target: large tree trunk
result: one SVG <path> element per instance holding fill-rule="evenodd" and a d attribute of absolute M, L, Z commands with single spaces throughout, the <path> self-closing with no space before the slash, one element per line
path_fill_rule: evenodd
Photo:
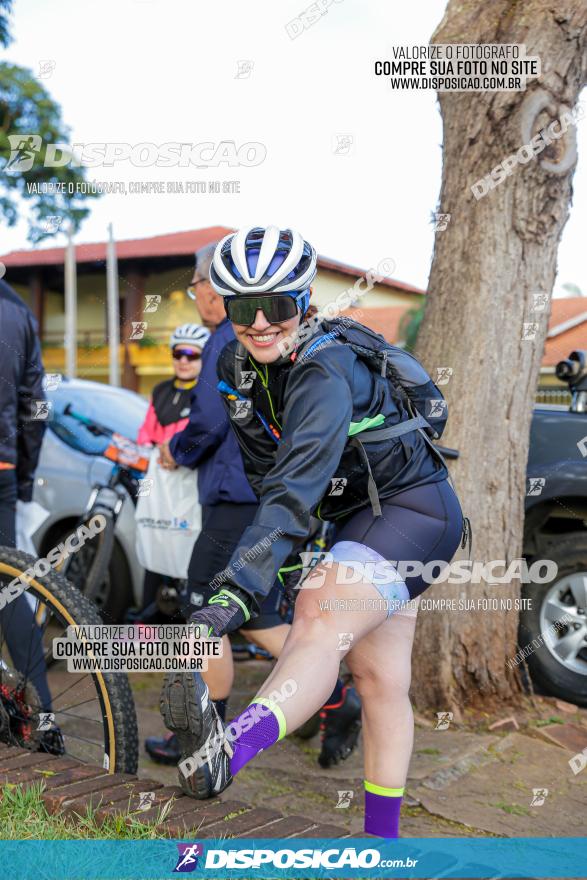
<path fill-rule="evenodd" d="M 424 321 L 420 330 L 417 353 L 434 378 L 438 367 L 451 367 L 454 373 L 445 388 L 449 412 L 448 430 L 442 442 L 460 449 L 462 458 L 451 467 L 464 510 L 473 523 L 475 560 L 511 560 L 521 556 L 529 430 L 550 308 L 535 312 L 533 293 L 551 294 L 555 276 L 558 244 L 569 212 L 575 163 L 574 128 L 534 159 L 516 167 L 510 177 L 477 201 L 470 186 L 576 103 L 585 78 L 585 51 L 587 39 L 587 7 L 583 0 L 562 2 L 497 0 L 482 5 L 474 0 L 450 0 L 443 20 L 433 36 L 432 43 L 525 43 L 527 55 L 541 57 L 542 77 L 528 82 L 526 91 L 487 93 L 443 93 L 439 97 L 444 127 L 443 171 L 439 211 L 452 216 L 446 229 L 437 233 Z M 417 706 L 459 712 L 459 707 L 489 696 L 510 699 L 519 691 L 518 679 L 504 665 L 516 652 L 517 611 L 475 612 L 421 611 L 415 648 L 413 696 Z M 438 584 L 425 594 L 429 597 L 517 598 L 519 582 L 501 586 Z M 533 340 L 523 339 L 524 324 L 538 323 Z"/>

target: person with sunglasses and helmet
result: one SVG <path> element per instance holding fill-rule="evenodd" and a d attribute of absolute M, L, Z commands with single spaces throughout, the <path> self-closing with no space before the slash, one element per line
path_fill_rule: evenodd
<path fill-rule="evenodd" d="M 176 433 L 184 428 L 188 422 L 192 390 L 196 386 L 201 367 L 202 351 L 211 334 L 209 330 L 197 323 L 187 323 L 176 328 L 170 337 L 170 345 L 173 362 L 174 377 L 163 381 L 154 387 L 146 415 L 137 435 L 137 442 L 142 445 L 160 445 L 166 442 Z M 162 466 L 168 467 L 166 460 Z"/>
<path fill-rule="evenodd" d="M 211 285 L 222 298 L 236 337 L 221 353 L 218 368 L 219 383 L 243 456 L 247 475 L 260 501 L 254 521 L 245 531 L 224 574 L 223 586 L 191 619 L 204 635 L 220 637 L 254 618 L 278 571 L 315 514 L 336 524 L 338 530 L 329 555 L 300 583 L 290 635 L 271 674 L 248 708 L 231 722 L 229 737 L 209 700 L 205 684 L 199 673 L 168 673 L 162 689 L 161 707 L 167 727 L 177 734 L 182 756 L 179 779 L 185 793 L 202 800 L 220 793 L 255 755 L 295 730 L 314 714 L 331 690 L 344 656 L 362 700 L 365 773 L 365 832 L 384 837 L 398 837 L 400 807 L 413 743 L 413 717 L 408 692 L 418 596 L 429 586 L 418 572 L 401 579 L 396 567 L 399 561 L 450 562 L 459 544 L 465 522 L 445 465 L 430 438 L 440 436 L 448 417 L 444 406 L 427 407 L 427 402 L 444 403 L 442 395 L 416 359 L 350 319 L 319 326 L 310 340 L 300 333 L 317 264 L 315 249 L 294 230 L 272 227 L 243 229 L 222 239 L 216 249 L 210 274 Z"/>
<path fill-rule="evenodd" d="M 185 610 L 187 616 L 199 607 L 203 607 L 216 590 L 214 579 L 228 564 L 243 532 L 254 520 L 257 510 L 257 499 L 247 480 L 240 450 L 217 386 L 217 364 L 220 353 L 234 337 L 232 325 L 226 315 L 222 301 L 210 284 L 209 275 L 216 242 L 197 250 L 194 276 L 188 294 L 196 303 L 202 321 L 212 334 L 204 351 L 197 389 L 191 399 L 190 415 L 186 425 L 160 446 L 161 460 L 170 469 L 183 465 L 198 470 L 198 486 L 202 512 L 202 529 L 194 546 L 188 570 L 187 593 L 190 605 Z M 360 729 L 360 702 L 354 688 L 337 678 L 333 689 L 320 712 L 322 743 L 318 760 L 321 766 L 329 767 L 348 757 L 356 746 Z M 281 651 L 289 629 L 281 613 L 283 597 L 282 581 L 296 576 L 294 572 L 282 570 L 262 602 L 257 616 L 243 624 L 240 631 L 248 641 L 266 650 L 275 658 Z M 230 643 L 226 637 L 222 657 L 210 661 L 205 676 L 217 712 L 223 720 L 235 675 Z M 150 758 L 158 763 L 177 764 L 180 754 L 177 736 L 171 734 L 166 736 L 149 736 L 144 743 Z"/>

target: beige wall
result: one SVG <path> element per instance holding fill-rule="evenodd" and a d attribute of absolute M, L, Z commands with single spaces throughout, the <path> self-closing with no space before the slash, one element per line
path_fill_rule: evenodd
<path fill-rule="evenodd" d="M 153 332 L 158 336 L 180 324 L 200 320 L 195 304 L 185 292 L 191 280 L 192 273 L 191 268 L 159 273 L 148 276 L 145 283 L 145 294 L 159 294 L 162 298 L 157 311 L 137 315 L 136 320 L 144 320 L 148 323 L 147 334 Z M 105 337 L 106 323 L 106 275 L 105 270 L 87 275 L 78 275 L 77 283 L 78 305 L 77 319 L 79 332 L 91 331 L 93 345 Z M 350 290 L 355 282 L 354 276 L 320 268 L 313 285 L 312 302 L 320 308 L 333 301 L 345 290 Z M 380 307 L 414 303 L 417 299 L 414 295 L 382 285 L 377 284 L 360 299 L 365 307 Z M 64 333 L 64 302 L 63 293 L 49 289 L 45 293 L 44 327 L 46 334 Z M 15 284 L 14 288 L 27 304 L 31 305 L 28 286 Z M 126 296 L 127 282 L 121 279 L 120 284 L 121 300 Z"/>
<path fill-rule="evenodd" d="M 147 396 L 156 383 L 172 374 L 167 348 L 167 334 L 181 323 L 201 321 L 195 305 L 185 292 L 191 280 L 193 270 L 189 267 L 149 275 L 145 281 L 145 294 L 159 294 L 162 298 L 156 312 L 138 313 L 135 319 L 147 321 L 146 335 L 155 337 L 160 344 L 155 348 L 141 347 L 135 368 L 139 378 L 139 391 Z M 88 275 L 78 275 L 77 284 L 78 306 L 78 333 L 82 341 L 78 355 L 79 375 L 101 381 L 108 381 L 108 356 L 105 348 L 106 312 L 106 273 L 104 269 Z M 48 289 L 45 295 L 44 312 L 45 356 L 46 366 L 49 371 L 63 370 L 64 297 L 62 292 Z M 351 289 L 356 279 L 352 276 L 328 269 L 319 269 L 313 287 L 312 302 L 320 308 L 335 300 L 343 291 Z M 416 303 L 420 297 L 378 284 L 361 298 L 361 304 L 370 307 L 392 306 Z M 30 305 L 28 286 L 14 285 L 18 293 Z M 120 279 L 121 300 L 125 298 L 129 283 Z M 89 334 L 83 344 L 85 332 Z"/>
<path fill-rule="evenodd" d="M 335 300 L 345 290 L 351 290 L 356 281 L 355 277 L 343 273 L 320 268 L 313 284 L 313 291 L 312 302 L 319 307 Z M 415 295 L 404 292 L 398 289 L 394 289 L 382 284 L 375 284 L 372 290 L 361 296 L 361 304 L 368 308 L 414 304 L 417 300 Z M 365 289 L 366 285 L 364 281 L 360 286 L 361 291 Z"/>

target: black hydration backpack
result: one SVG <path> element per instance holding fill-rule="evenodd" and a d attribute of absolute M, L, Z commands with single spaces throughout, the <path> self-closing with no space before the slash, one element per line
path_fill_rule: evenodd
<path fill-rule="evenodd" d="M 389 343 L 379 334 L 351 319 L 346 317 L 320 321 L 325 334 L 313 340 L 304 341 L 297 350 L 296 363 L 302 363 L 321 347 L 337 340 L 349 345 L 353 352 L 374 372 L 389 379 L 392 396 L 403 403 L 401 408 L 408 411 L 411 417 L 393 428 L 409 424 L 407 430 L 395 433 L 389 436 L 396 436 L 418 427 L 428 439 L 438 439 L 444 430 L 448 417 L 446 401 L 440 390 L 420 363 L 415 357 L 402 349 Z M 419 422 L 417 426 L 412 424 L 413 418 Z"/>
<path fill-rule="evenodd" d="M 395 438 L 415 430 L 419 432 L 432 454 L 446 469 L 450 483 L 454 486 L 443 455 L 432 441 L 442 435 L 448 418 L 447 405 L 442 393 L 418 360 L 406 351 L 387 342 L 384 337 L 350 318 L 320 319 L 319 325 L 325 333 L 314 339 L 315 331 L 310 325 L 302 325 L 298 333 L 297 342 L 292 359 L 296 366 L 301 365 L 323 346 L 339 341 L 350 346 L 354 353 L 374 372 L 389 379 L 391 395 L 402 405 L 398 407 L 400 412 L 407 412 L 409 417 L 394 425 L 381 428 L 367 426 L 363 429 L 349 432 L 349 442 L 356 447 L 364 463 L 368 476 L 368 489 L 371 505 L 375 516 L 381 515 L 381 507 L 376 484 L 372 474 L 369 460 L 362 441 L 377 441 Z M 235 357 L 237 387 L 240 387 L 240 379 L 247 355 L 243 345 L 239 345 Z M 470 521 L 464 516 L 462 548 L 468 540 L 470 556 L 472 542 Z"/>
<path fill-rule="evenodd" d="M 372 476 L 368 458 L 361 440 L 382 440 L 400 436 L 417 429 L 434 456 L 448 470 L 444 457 L 431 440 L 439 439 L 443 432 L 448 418 L 447 405 L 442 393 L 421 364 L 413 355 L 387 342 L 383 336 L 350 318 L 344 317 L 327 320 L 323 319 L 319 322 L 325 333 L 316 339 L 304 340 L 296 351 L 296 363 L 302 363 L 321 347 L 337 340 L 349 345 L 355 354 L 374 372 L 389 379 L 392 396 L 403 404 L 399 411 L 406 410 L 411 416 L 395 425 L 379 429 L 371 428 L 355 433 L 350 442 L 357 446 L 369 473 L 369 494 L 374 514 L 381 515 L 381 509 L 376 486 Z M 462 547 L 468 542 L 470 555 L 472 543 L 472 533 L 469 519 L 464 516 Z M 448 479 L 454 487 L 449 473 Z"/>

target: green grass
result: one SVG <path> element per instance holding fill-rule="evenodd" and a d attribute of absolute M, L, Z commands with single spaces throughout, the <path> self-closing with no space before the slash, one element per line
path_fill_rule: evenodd
<path fill-rule="evenodd" d="M 503 802 L 498 802 L 491 805 L 511 815 L 522 816 L 527 816 L 531 815 L 530 810 L 526 807 L 521 806 L 516 804 L 507 804 Z"/>
<path fill-rule="evenodd" d="M 459 836 L 480 838 L 489 837 L 501 837 L 501 835 L 495 834 L 459 822 L 455 820 L 448 819 L 437 814 L 429 812 L 423 807 L 419 805 L 410 806 L 402 804 L 401 812 L 403 819 L 407 816 L 414 818 L 426 818 L 432 821 L 439 830 L 444 829 L 459 832 Z"/>
<path fill-rule="evenodd" d="M 36 839 L 52 840 L 67 839 L 114 839 L 119 840 L 160 839 L 162 835 L 158 823 L 164 819 L 168 809 L 167 804 L 162 806 L 157 822 L 147 824 L 134 819 L 134 815 L 139 817 L 140 813 L 130 815 L 130 823 L 128 814 L 109 818 L 102 824 L 98 824 L 95 817 L 96 811 L 90 807 L 82 814 L 71 819 L 60 814 L 49 815 L 41 798 L 44 783 L 40 782 L 27 789 L 11 784 L 4 785 L 0 790 L 0 838 L 11 840 Z"/>
<path fill-rule="evenodd" d="M 530 723 L 535 725 L 533 726 L 539 727 L 543 727 L 552 724 L 565 724 L 565 720 L 557 716 L 551 716 L 547 719 L 540 719 Z"/>
<path fill-rule="evenodd" d="M 247 782 L 252 781 L 261 785 L 263 796 L 276 797 L 289 794 L 295 790 L 291 786 L 278 782 L 274 777 L 270 777 L 267 771 L 247 766 L 244 771 L 241 771 L 241 775 Z"/>
<path fill-rule="evenodd" d="M 422 749 L 416 750 L 416 754 L 420 754 L 433 755 L 437 756 L 442 754 L 440 749 L 434 748 L 424 748 Z"/>
<path fill-rule="evenodd" d="M 296 743 L 300 751 L 314 761 L 317 761 L 319 755 L 321 750 L 320 748 L 313 747 L 309 745 L 303 740 L 298 740 Z"/>

